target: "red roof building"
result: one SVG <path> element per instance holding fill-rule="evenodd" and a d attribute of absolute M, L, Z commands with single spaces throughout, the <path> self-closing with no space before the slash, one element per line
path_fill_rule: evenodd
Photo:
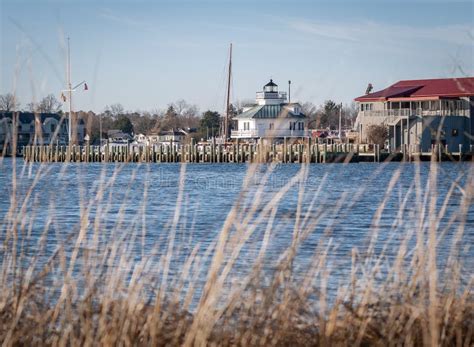
<path fill-rule="evenodd" d="M 371 143 L 371 127 L 377 125 L 385 125 L 389 131 L 387 146 L 392 150 L 408 150 L 425 152 L 430 150 L 433 145 L 438 144 L 442 145 L 449 151 L 472 151 L 474 144 L 474 77 L 466 77 L 464 78 L 430 79 L 422 80 L 406 80 L 400 81 L 384 89 L 374 92 L 370 92 L 372 85 L 368 87 L 368 94 L 355 98 L 359 108 L 356 124 L 360 142 Z"/>
<path fill-rule="evenodd" d="M 462 97 L 470 97 L 474 96 L 474 77 L 468 77 L 464 78 L 433 79 L 419 80 L 406 80 L 400 81 L 382 90 L 361 96 L 354 100 L 360 102 L 381 101 L 412 101 L 431 100 L 443 98 Z"/>

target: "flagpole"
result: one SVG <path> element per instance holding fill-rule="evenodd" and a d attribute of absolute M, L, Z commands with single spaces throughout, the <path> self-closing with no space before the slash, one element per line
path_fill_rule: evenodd
<path fill-rule="evenodd" d="M 68 144 L 71 145 L 72 137 L 72 121 L 71 116 L 72 118 L 72 89 L 71 80 L 70 53 L 70 39 L 68 36 L 67 40 L 68 42 L 67 63 L 67 76 L 69 104 L 69 108 L 68 127 Z"/>
<path fill-rule="evenodd" d="M 67 83 L 67 89 L 63 90 L 61 94 L 61 97 L 64 102 L 68 101 L 68 114 L 68 145 L 72 145 L 72 92 L 82 85 L 84 85 L 84 90 L 88 90 L 87 84 L 85 80 L 76 85 L 77 86 L 72 87 L 71 74 L 71 69 L 70 46 L 70 39 L 71 38 L 67 37 L 67 69 L 66 73 Z M 68 97 L 64 96 L 64 92 L 67 92 Z M 70 100 L 65 100 L 68 98 Z"/>

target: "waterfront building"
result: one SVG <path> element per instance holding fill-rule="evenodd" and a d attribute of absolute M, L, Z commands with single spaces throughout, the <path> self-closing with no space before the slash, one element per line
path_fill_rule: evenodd
<path fill-rule="evenodd" d="M 355 99 L 359 109 L 356 123 L 356 127 L 359 133 L 359 142 L 368 143 L 368 131 L 371 125 L 384 125 L 388 127 L 388 145 L 395 150 L 407 145 L 414 146 L 415 151 L 429 152 L 433 144 L 441 143 L 450 151 L 467 151 L 474 142 L 474 77 L 466 78 L 431 79 L 423 80 L 408 80 L 400 81 L 382 90 L 366 94 Z"/>
<path fill-rule="evenodd" d="M 112 129 L 107 131 L 107 145 L 109 148 L 113 148 L 128 147 L 129 145 L 132 141 L 132 136 L 118 129 Z"/>
<path fill-rule="evenodd" d="M 147 135 L 147 144 L 182 144 L 190 133 L 195 132 L 195 129 L 183 129 L 180 128 L 176 129 L 172 129 L 159 131 L 151 134 Z"/>
<path fill-rule="evenodd" d="M 253 140 L 261 138 L 299 138 L 308 136 L 307 125 L 307 117 L 303 114 L 299 103 L 291 103 L 287 101 L 287 92 L 278 92 L 278 85 L 271 80 L 263 87 L 263 91 L 257 92 L 256 97 L 256 104 L 243 110 L 244 111 L 233 119 L 237 121 L 237 130 L 232 130 L 230 138 L 239 139 Z"/>
<path fill-rule="evenodd" d="M 141 133 L 139 134 L 134 135 L 133 140 L 133 144 L 145 145 L 149 145 L 147 136 Z"/>
<path fill-rule="evenodd" d="M 19 150 L 23 146 L 36 144 L 43 145 L 68 145 L 68 140 L 67 117 L 56 113 L 42 113 L 20 112 L 0 112 L 0 145 L 3 150 L 6 143 L 8 153 L 10 153 L 11 145 L 13 142 L 14 132 L 14 124 L 16 124 L 16 133 L 17 147 Z M 83 119 L 79 119 L 73 123 L 73 143 L 81 144 L 84 142 L 85 130 L 85 125 Z"/>

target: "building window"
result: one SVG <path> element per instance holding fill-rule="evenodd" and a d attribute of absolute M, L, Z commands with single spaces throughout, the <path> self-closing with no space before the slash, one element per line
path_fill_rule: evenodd
<path fill-rule="evenodd" d="M 55 124 L 51 124 L 50 126 L 51 128 L 51 132 L 54 132 L 55 130 Z"/>
<path fill-rule="evenodd" d="M 446 133 L 443 129 L 439 131 L 436 129 L 432 128 L 431 131 L 431 138 L 434 139 L 440 138 L 443 139 L 445 137 Z"/>
<path fill-rule="evenodd" d="M 274 123 L 270 123 L 269 125 L 269 129 L 272 130 L 274 129 Z"/>

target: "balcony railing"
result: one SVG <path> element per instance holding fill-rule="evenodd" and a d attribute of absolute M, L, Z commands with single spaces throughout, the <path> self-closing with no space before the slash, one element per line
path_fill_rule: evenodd
<path fill-rule="evenodd" d="M 249 130 L 231 130 L 231 138 L 248 138 L 271 137 L 276 137 L 280 138 L 285 137 L 306 137 L 310 135 L 308 130 L 286 130 L 278 129 L 274 130 L 264 129 L 253 129 Z"/>
<path fill-rule="evenodd" d="M 375 117 L 397 117 L 420 116 L 469 116 L 469 110 L 465 109 L 451 110 L 439 109 L 435 110 L 424 110 L 420 108 L 415 109 L 401 109 L 381 110 L 377 110 L 359 111 L 360 115 L 364 116 Z"/>
<path fill-rule="evenodd" d="M 258 131 L 255 129 L 251 130 L 232 130 L 231 133 L 231 137 L 234 138 L 251 138 L 258 137 Z"/>

